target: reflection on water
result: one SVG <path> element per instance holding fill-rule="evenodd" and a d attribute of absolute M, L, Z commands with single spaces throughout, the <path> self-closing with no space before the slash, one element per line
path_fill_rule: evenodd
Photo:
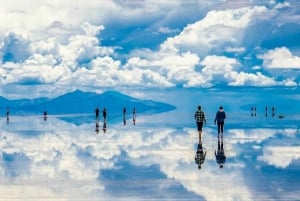
<path fill-rule="evenodd" d="M 255 127 L 251 126 L 251 120 L 247 119 L 247 124 L 237 126 L 229 117 L 224 136 L 218 136 L 216 126 L 211 122 L 204 127 L 201 141 L 198 140 L 198 133 L 191 118 L 191 124 L 168 121 L 174 114 L 173 112 L 157 115 L 139 116 L 139 123 L 124 126 L 124 122 L 112 123 L 103 114 L 101 119 L 98 111 L 94 122 L 83 122 L 84 117 L 78 116 L 80 124 L 74 124 L 47 114 L 47 121 L 43 120 L 45 116 L 33 116 L 26 117 L 12 116 L 9 126 L 1 119 L 0 150 L 0 200 L 45 200 L 49 199 L 58 200 L 185 200 L 297 200 L 300 195 L 298 188 L 300 181 L 300 144 L 298 127 L 269 126 L 261 127 Z M 101 123 L 103 132 L 105 127 L 106 135 L 98 135 L 94 133 L 100 133 Z M 133 124 L 137 116 L 133 115 Z"/>

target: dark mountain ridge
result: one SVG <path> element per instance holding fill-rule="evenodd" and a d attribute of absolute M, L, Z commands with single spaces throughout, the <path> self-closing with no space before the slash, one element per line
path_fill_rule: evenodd
<path fill-rule="evenodd" d="M 42 114 L 43 111 L 47 111 L 50 115 L 67 114 L 90 114 L 94 113 L 95 108 L 97 107 L 101 110 L 105 107 L 110 115 L 116 115 L 122 114 L 123 108 L 126 107 L 128 113 L 132 111 L 135 106 L 137 112 L 142 113 L 156 113 L 163 112 L 175 109 L 175 106 L 170 105 L 166 103 L 158 102 L 151 100 L 143 100 L 139 99 L 120 93 L 116 91 L 107 91 L 101 94 L 96 93 L 92 92 L 84 92 L 79 90 L 75 90 L 75 91 L 62 95 L 52 99 L 43 97 L 44 98 L 10 100 L 0 96 L 0 109 L 6 111 L 7 108 L 9 108 L 11 114 L 25 115 L 30 114 Z"/>

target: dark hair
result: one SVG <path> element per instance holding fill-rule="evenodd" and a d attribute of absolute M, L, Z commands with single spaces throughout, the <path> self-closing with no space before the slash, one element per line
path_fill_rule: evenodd
<path fill-rule="evenodd" d="M 219 109 L 223 109 L 223 107 L 221 105 Z"/>
<path fill-rule="evenodd" d="M 201 106 L 198 106 L 198 110 L 202 109 L 201 108 Z"/>

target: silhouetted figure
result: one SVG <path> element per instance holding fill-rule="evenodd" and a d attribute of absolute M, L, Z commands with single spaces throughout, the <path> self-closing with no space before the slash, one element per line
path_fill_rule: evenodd
<path fill-rule="evenodd" d="M 226 118 L 226 113 L 224 111 L 222 105 L 221 107 L 220 105 L 219 110 L 216 114 L 215 121 L 214 119 L 215 123 L 216 125 L 217 123 L 218 131 L 218 138 L 220 137 L 220 133 L 223 138 L 224 126 L 224 122 Z"/>
<path fill-rule="evenodd" d="M 136 108 L 134 106 L 133 111 L 133 123 L 135 126 L 136 122 Z"/>
<path fill-rule="evenodd" d="M 268 107 L 266 105 L 265 110 L 265 115 L 267 118 L 268 114 Z"/>
<path fill-rule="evenodd" d="M 216 161 L 219 165 L 220 168 L 224 168 L 223 167 L 226 161 L 226 158 L 223 145 L 223 138 L 219 139 L 221 138 L 218 138 L 218 150 L 215 150 L 215 155 Z"/>
<path fill-rule="evenodd" d="M 276 116 L 275 115 L 275 107 L 273 105 L 272 110 L 272 117 Z"/>
<path fill-rule="evenodd" d="M 7 124 L 9 124 L 9 120 L 11 119 L 9 119 L 10 111 L 8 107 L 6 113 Z"/>
<path fill-rule="evenodd" d="M 194 118 L 196 122 L 197 126 L 198 133 L 199 137 L 199 145 L 201 141 L 201 136 L 202 132 L 203 124 L 207 124 L 206 123 L 205 113 L 202 111 L 201 106 L 198 106 L 197 110 L 194 115 Z"/>
<path fill-rule="evenodd" d="M 279 119 L 283 119 L 284 117 L 284 115 L 279 115 L 278 117 Z"/>
<path fill-rule="evenodd" d="M 251 110 L 251 115 L 253 118 L 254 113 L 254 109 L 252 105 Z"/>
<path fill-rule="evenodd" d="M 95 130 L 96 134 L 98 134 L 100 129 L 100 126 L 99 119 L 96 119 L 96 123 Z"/>
<path fill-rule="evenodd" d="M 96 119 L 99 119 L 99 111 L 100 111 L 98 107 L 96 107 L 95 112 Z"/>
<path fill-rule="evenodd" d="M 124 106 L 123 111 L 123 123 L 125 127 L 126 124 L 126 108 Z"/>
<path fill-rule="evenodd" d="M 201 165 L 204 163 L 206 155 L 206 151 L 204 151 L 202 146 L 202 142 L 201 141 L 198 145 L 197 150 L 195 156 L 195 162 L 198 166 L 199 171 L 201 169 Z"/>
<path fill-rule="evenodd" d="M 107 115 L 106 107 L 105 109 L 104 107 L 102 114 L 103 112 L 103 116 L 105 122 L 106 121 Z"/>
<path fill-rule="evenodd" d="M 254 107 L 254 115 L 256 118 L 256 107 Z"/>
<path fill-rule="evenodd" d="M 44 121 L 47 121 L 47 111 L 44 111 L 43 113 L 43 117 Z"/>

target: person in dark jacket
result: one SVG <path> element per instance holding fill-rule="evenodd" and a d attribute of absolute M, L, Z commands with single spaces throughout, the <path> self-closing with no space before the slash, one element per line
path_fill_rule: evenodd
<path fill-rule="evenodd" d="M 219 110 L 216 114 L 215 120 L 214 120 L 218 127 L 218 136 L 219 136 L 221 132 L 221 136 L 223 136 L 224 126 L 224 121 L 226 118 L 226 113 L 224 111 L 222 106 L 220 106 Z"/>

